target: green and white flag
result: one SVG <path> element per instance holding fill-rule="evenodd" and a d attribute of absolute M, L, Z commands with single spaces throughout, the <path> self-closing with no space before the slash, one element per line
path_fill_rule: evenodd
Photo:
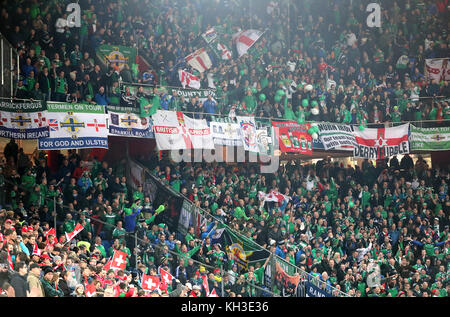
<path fill-rule="evenodd" d="M 118 68 L 120 72 L 124 67 L 127 63 L 131 70 L 132 64 L 136 64 L 136 57 L 137 53 L 136 49 L 124 46 L 116 45 L 117 46 L 111 45 L 101 45 L 97 50 L 97 54 L 100 59 L 104 64 L 104 65 L 113 67 L 114 69 Z"/>
<path fill-rule="evenodd" d="M 423 128 L 419 128 L 412 125 L 410 125 L 411 132 L 410 137 L 410 146 L 411 150 L 435 151 L 439 151 L 450 150 L 450 127 Z"/>

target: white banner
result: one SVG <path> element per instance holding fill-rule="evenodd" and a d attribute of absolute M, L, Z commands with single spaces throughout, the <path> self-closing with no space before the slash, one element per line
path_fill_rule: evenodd
<path fill-rule="evenodd" d="M 243 143 L 239 133 L 239 125 L 236 123 L 230 123 L 210 121 L 210 127 L 212 134 L 213 139 L 215 144 L 225 146 L 243 146 Z"/>
<path fill-rule="evenodd" d="M 449 60 L 448 58 L 446 59 L 426 59 L 426 71 L 428 75 L 429 78 L 433 80 L 437 80 L 438 82 L 443 81 L 449 81 L 450 79 L 450 69 Z"/>
<path fill-rule="evenodd" d="M 138 186 L 143 186 L 144 182 L 144 168 L 139 165 L 132 160 L 130 160 L 130 164 L 129 165 L 130 169 L 131 185 L 131 186 L 133 190 L 137 190 Z"/>
<path fill-rule="evenodd" d="M 268 134 L 267 130 L 265 129 L 260 129 L 256 131 L 256 137 L 258 149 L 258 153 L 265 155 L 270 155 L 271 153 L 271 149 L 272 139 Z"/>
<path fill-rule="evenodd" d="M 113 112 L 109 111 L 109 133 L 112 135 L 116 135 L 128 137 L 149 138 L 154 138 L 153 125 L 151 119 L 147 117 L 142 117 L 142 118 L 135 114 L 131 113 L 121 113 Z"/>
<path fill-rule="evenodd" d="M 214 144 L 210 129 L 205 119 L 199 120 L 191 118 L 178 111 L 163 111 L 159 110 L 156 114 L 152 116 L 154 127 L 154 131 L 157 144 L 159 150 L 170 150 L 193 149 L 214 149 Z"/>
<path fill-rule="evenodd" d="M 84 148 L 108 148 L 108 131 L 106 121 L 105 107 L 100 105 L 93 105 L 62 103 L 48 103 L 48 124 L 50 132 L 50 137 L 39 139 L 38 144 L 39 150 L 71 149 Z"/>
<path fill-rule="evenodd" d="M 369 159 L 382 159 L 397 155 L 409 153 L 409 144 L 408 137 L 409 123 L 395 127 L 389 128 L 381 128 L 377 129 L 371 128 L 367 128 L 361 131 L 356 127 L 354 133 L 357 144 L 354 148 L 354 157 Z"/>
<path fill-rule="evenodd" d="M 336 149 L 342 147 L 350 147 L 352 148 L 357 145 L 351 126 L 347 125 L 336 124 L 326 123 L 320 123 L 316 126 L 319 128 L 319 137 L 324 146 L 325 150 Z"/>
<path fill-rule="evenodd" d="M 244 150 L 252 152 L 259 152 L 257 141 L 257 134 L 256 125 L 254 117 L 246 117 L 236 116 L 239 127 L 239 131 L 241 139 L 243 143 Z"/>
<path fill-rule="evenodd" d="M 8 112 L 0 111 L 0 137 L 18 139 L 37 139 L 49 136 L 49 131 L 47 123 L 47 111 L 35 112 Z"/>

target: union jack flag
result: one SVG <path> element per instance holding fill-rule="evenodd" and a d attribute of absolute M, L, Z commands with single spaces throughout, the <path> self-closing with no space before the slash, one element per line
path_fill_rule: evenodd
<path fill-rule="evenodd" d="M 57 131 L 59 130 L 58 123 L 57 119 L 49 119 L 49 123 L 50 131 Z"/>

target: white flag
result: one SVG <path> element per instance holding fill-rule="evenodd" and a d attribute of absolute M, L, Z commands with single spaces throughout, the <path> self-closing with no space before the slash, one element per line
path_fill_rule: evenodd
<path fill-rule="evenodd" d="M 188 72 L 183 70 L 179 70 L 179 79 L 183 87 L 184 88 L 188 87 L 196 89 L 200 89 L 201 85 L 200 83 L 200 79 L 196 76 Z"/>
<path fill-rule="evenodd" d="M 202 48 L 189 55 L 185 58 L 187 63 L 195 69 L 202 73 L 208 69 L 211 68 L 212 64 L 211 60 L 209 56 L 204 48 Z"/>
<path fill-rule="evenodd" d="M 248 30 L 241 32 L 235 36 L 236 45 L 239 56 L 240 57 L 246 54 L 247 52 L 256 42 L 263 34 L 263 32 L 256 30 L 250 29 L 252 30 Z"/>

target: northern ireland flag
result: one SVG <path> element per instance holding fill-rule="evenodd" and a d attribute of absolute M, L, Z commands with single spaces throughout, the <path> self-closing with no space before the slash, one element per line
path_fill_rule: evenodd
<path fill-rule="evenodd" d="M 216 28 L 212 28 L 203 33 L 202 36 L 203 38 L 208 44 L 212 42 L 216 39 L 218 35 L 215 29 Z"/>
<path fill-rule="evenodd" d="M 281 203 L 284 201 L 288 202 L 290 199 L 290 197 L 282 194 L 277 191 L 273 191 L 273 190 L 267 194 L 263 192 L 260 191 L 258 194 L 259 199 L 262 200 L 269 202 L 274 202 Z"/>
<path fill-rule="evenodd" d="M 84 228 L 80 223 L 77 223 L 74 229 L 71 233 L 67 233 L 67 231 L 65 234 L 67 242 L 70 242 L 77 234 L 81 232 Z"/>
<path fill-rule="evenodd" d="M 208 54 L 205 49 L 206 48 L 202 48 L 198 50 L 189 55 L 185 58 L 187 64 L 188 64 L 195 69 L 202 73 L 208 69 L 212 67 L 212 62 Z"/>
<path fill-rule="evenodd" d="M 160 285 L 159 289 L 167 291 L 167 287 L 172 283 L 172 281 L 174 278 L 170 273 L 161 268 L 160 271 L 160 278 L 161 276 Z"/>
<path fill-rule="evenodd" d="M 232 57 L 232 53 L 224 44 L 220 43 L 217 44 L 217 49 L 219 53 L 220 57 L 221 55 L 222 60 L 230 60 Z"/>
<path fill-rule="evenodd" d="M 115 251 L 113 257 L 111 261 L 111 266 L 110 264 L 111 269 L 116 270 L 125 270 L 127 255 L 125 252 L 119 251 Z"/>
<path fill-rule="evenodd" d="M 188 87 L 196 89 L 200 89 L 201 87 L 200 81 L 199 77 L 196 76 L 188 72 L 183 70 L 179 70 L 178 75 L 179 73 L 179 79 L 183 87 L 184 88 Z"/>
<path fill-rule="evenodd" d="M 354 148 L 354 157 L 375 160 L 388 158 L 397 155 L 409 154 L 409 143 L 408 138 L 409 124 L 402 125 L 390 128 L 381 128 L 377 129 L 373 128 L 366 128 L 363 132 L 356 128 L 354 130 L 355 139 L 357 144 Z"/>
<path fill-rule="evenodd" d="M 426 70 L 427 74 L 430 79 L 435 80 L 439 82 L 442 81 L 446 81 L 450 80 L 450 66 L 449 59 L 426 59 Z"/>
<path fill-rule="evenodd" d="M 242 31 L 239 33 L 234 35 L 235 43 L 236 41 L 236 46 L 239 56 L 240 57 L 246 54 L 249 49 L 256 43 L 263 34 L 263 32 L 258 30 L 250 29 L 251 30 Z"/>
<path fill-rule="evenodd" d="M 159 288 L 161 281 L 160 283 L 160 278 L 156 276 L 152 276 L 144 274 L 142 278 L 142 282 L 141 285 L 142 289 L 149 291 L 152 291 Z"/>

